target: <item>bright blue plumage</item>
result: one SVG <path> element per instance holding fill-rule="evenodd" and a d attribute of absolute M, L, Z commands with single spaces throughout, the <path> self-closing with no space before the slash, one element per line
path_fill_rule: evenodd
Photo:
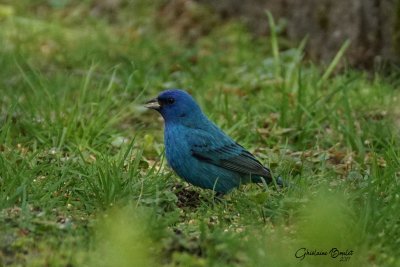
<path fill-rule="evenodd" d="M 167 90 L 163 92 L 156 98 L 147 102 L 146 106 L 156 110 L 163 116 L 165 123 L 164 135 L 167 161 L 172 168 L 181 178 L 194 185 L 203 188 L 211 189 L 219 193 L 226 193 L 232 189 L 242 184 L 250 182 L 261 182 L 261 176 L 268 182 L 272 182 L 270 171 L 265 167 L 249 152 L 234 141 L 205 116 L 195 101 L 186 91 L 176 90 Z"/>

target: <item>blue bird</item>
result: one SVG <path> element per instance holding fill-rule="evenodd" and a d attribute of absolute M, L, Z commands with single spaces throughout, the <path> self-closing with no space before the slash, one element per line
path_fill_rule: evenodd
<path fill-rule="evenodd" d="M 220 194 L 224 194 L 228 192 L 239 185 L 251 182 L 257 183 L 261 183 L 263 178 L 268 183 L 272 182 L 272 178 L 270 170 L 262 165 L 253 155 L 240 145 L 233 140 L 205 116 L 200 108 L 191 95 L 182 90 L 174 89 L 161 92 L 158 97 L 146 102 L 145 107 L 156 110 L 161 114 L 165 122 L 164 139 L 166 150 L 166 157 L 169 164 L 176 173 L 179 176 L 189 183 L 202 188 L 213 190 Z"/>

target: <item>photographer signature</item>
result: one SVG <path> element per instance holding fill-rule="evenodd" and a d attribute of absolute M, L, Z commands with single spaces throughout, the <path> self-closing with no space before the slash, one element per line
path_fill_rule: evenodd
<path fill-rule="evenodd" d="M 330 251 L 326 250 L 320 250 L 314 249 L 310 250 L 306 248 L 299 248 L 295 253 L 295 257 L 301 260 L 299 261 L 302 261 L 307 256 L 329 256 L 332 258 L 338 258 L 340 262 L 341 261 L 349 261 L 351 257 L 354 253 L 354 251 L 352 250 L 347 249 L 342 251 L 337 248 L 332 248 Z"/>

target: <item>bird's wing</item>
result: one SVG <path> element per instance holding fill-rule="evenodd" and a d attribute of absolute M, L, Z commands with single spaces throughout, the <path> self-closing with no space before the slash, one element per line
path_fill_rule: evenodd
<path fill-rule="evenodd" d="M 270 171 L 259 162 L 253 155 L 231 139 L 225 135 L 219 134 L 216 136 L 202 130 L 198 130 L 186 136 L 191 150 L 192 156 L 202 161 L 233 171 L 240 173 L 258 175 L 270 179 L 271 177 Z"/>

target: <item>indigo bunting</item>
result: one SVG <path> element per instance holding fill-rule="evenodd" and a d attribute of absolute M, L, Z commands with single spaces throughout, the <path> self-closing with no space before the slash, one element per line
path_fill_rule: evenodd
<path fill-rule="evenodd" d="M 272 182 L 272 178 L 270 170 L 262 165 L 253 155 L 240 145 L 234 141 L 204 115 L 202 111 L 191 95 L 182 90 L 174 89 L 161 92 L 157 97 L 147 102 L 145 107 L 158 111 L 162 116 L 165 122 L 164 137 L 167 161 L 174 171 L 182 178 L 189 183 L 202 188 L 211 189 L 220 194 L 224 194 L 228 192 L 239 185 L 251 182 L 257 183 L 261 183 L 263 178 L 268 183 Z"/>

